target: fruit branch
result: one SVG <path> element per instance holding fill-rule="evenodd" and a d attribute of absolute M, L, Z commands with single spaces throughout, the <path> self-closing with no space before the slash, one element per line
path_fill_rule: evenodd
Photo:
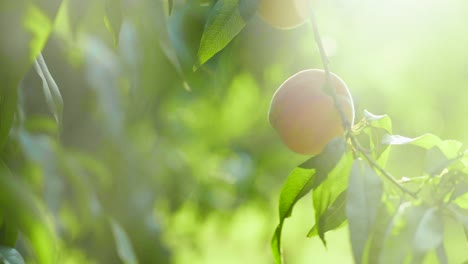
<path fill-rule="evenodd" d="M 312 26 L 314 34 L 315 41 L 317 45 L 321 58 L 326 77 L 325 84 L 325 89 L 329 91 L 334 101 L 336 109 L 338 109 L 342 122 L 343 129 L 346 131 L 349 131 L 351 125 L 347 117 L 342 108 L 340 103 L 337 99 L 336 92 L 330 84 L 330 77 L 329 60 L 326 54 L 321 37 L 317 23 L 314 11 L 312 7 L 311 1 L 309 1 L 309 8 L 310 19 Z M 416 199 L 418 198 L 416 193 L 408 189 L 402 185 L 388 172 L 377 163 L 367 152 L 359 143 L 355 137 L 351 133 L 347 132 L 345 137 L 348 138 L 353 146 L 355 151 L 359 152 L 367 161 L 373 168 L 379 172 L 386 178 L 401 190 L 402 192 L 407 194 Z"/>

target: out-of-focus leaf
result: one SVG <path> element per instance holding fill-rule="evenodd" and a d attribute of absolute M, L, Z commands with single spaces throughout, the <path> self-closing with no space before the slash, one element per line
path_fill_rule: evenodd
<path fill-rule="evenodd" d="M 355 160 L 351 170 L 349 181 L 347 196 L 346 213 L 349 225 L 350 235 L 355 263 L 361 263 L 366 243 L 374 225 L 377 216 L 378 210 L 381 205 L 382 187 L 382 182 L 380 178 L 373 169 L 369 166 L 367 162 L 362 160 Z"/>
<path fill-rule="evenodd" d="M 319 186 L 316 182 L 320 176 L 319 182 L 321 183 L 331 170 L 335 167 L 345 151 L 345 141 L 341 138 L 336 138 L 327 145 L 323 152 L 305 162 L 298 167 L 294 169 L 287 179 L 281 191 L 279 202 L 279 224 L 276 229 L 271 242 L 272 251 L 276 263 L 282 263 L 281 244 L 281 235 L 283 224 L 286 218 L 291 215 L 295 203 L 316 186 Z"/>
<path fill-rule="evenodd" d="M 215 4 L 210 13 L 202 36 L 198 53 L 198 64 L 194 66 L 196 68 L 203 64 L 228 45 L 241 31 L 245 25 L 245 21 L 241 15 L 238 5 L 239 4 L 238 0 L 219 0 Z"/>
<path fill-rule="evenodd" d="M 239 4 L 239 12 L 242 17 L 244 20 L 245 21 L 249 21 L 255 14 L 258 8 L 259 2 L 259 0 L 237 0 L 239 1 L 238 6 Z"/>
<path fill-rule="evenodd" d="M 407 202 L 400 205 L 397 212 L 394 216 L 384 239 L 384 245 L 382 248 L 379 260 L 379 263 L 403 263 L 406 257 L 410 256 L 412 252 L 414 238 L 419 225 L 428 208 L 422 205 L 417 205 Z"/>
<path fill-rule="evenodd" d="M 23 264 L 25 263 L 23 258 L 19 252 L 16 249 L 2 246 L 0 246 L 0 262 L 1 262 L 5 264 Z"/>
<path fill-rule="evenodd" d="M 68 1 L 64 1 L 64 5 L 66 5 L 66 12 L 67 10 L 66 16 L 68 17 L 68 21 L 70 28 L 71 34 L 75 34 L 80 25 L 83 21 L 83 17 L 89 9 L 93 1 L 91 0 L 66 0 Z"/>
<path fill-rule="evenodd" d="M 320 224 L 315 224 L 309 232 L 307 236 L 311 237 L 319 235 L 319 226 L 321 227 L 321 231 L 323 234 L 331 230 L 333 230 L 341 226 L 346 220 L 345 206 L 346 204 L 346 192 L 342 192 L 336 199 L 327 209 L 320 219 Z"/>
<path fill-rule="evenodd" d="M 347 189 L 348 179 L 353 162 L 353 158 L 352 153 L 349 152 L 344 154 L 336 165 L 331 170 L 327 175 L 326 179 L 316 188 L 314 189 L 313 196 L 313 204 L 315 211 L 315 223 L 317 230 L 317 232 L 323 243 L 326 247 L 325 233 L 328 228 L 332 227 L 343 220 L 342 216 L 338 215 L 330 220 L 336 221 L 336 223 L 331 222 L 327 224 L 326 214 L 329 209 L 333 211 L 332 205 L 334 204 L 342 206 L 342 201 L 338 199 L 345 199 L 344 191 Z M 338 206 L 336 213 L 341 212 Z M 340 198 L 343 194 L 344 197 Z M 318 180 L 316 175 L 316 181 Z"/>
<path fill-rule="evenodd" d="M 106 126 L 107 132 L 115 139 L 120 136 L 123 131 L 123 115 L 122 99 L 119 87 L 119 79 L 121 72 L 121 65 L 115 54 L 101 41 L 95 38 L 89 38 L 85 40 L 83 47 L 85 52 L 86 72 L 87 79 L 90 85 L 94 90 L 99 103 L 98 105 L 102 119 L 107 123 Z"/>
<path fill-rule="evenodd" d="M 22 77 L 26 72 L 44 46 L 52 28 L 52 22 L 62 0 L 56 0 L 50 1 L 43 0 L 39 1 L 0 1 L 0 37 L 2 40 L 0 43 L 0 144 L 1 149 L 8 135 L 12 123 L 17 101 L 17 88 Z"/>
<path fill-rule="evenodd" d="M 183 71 L 179 59 L 175 50 L 169 34 L 167 16 L 164 10 L 164 6 L 162 1 L 152 1 L 151 7 L 152 17 L 154 17 L 154 23 L 153 25 L 156 29 L 158 33 L 159 37 L 159 42 L 162 49 L 164 53 L 169 60 L 172 64 L 178 73 L 182 75 Z"/>
<path fill-rule="evenodd" d="M 45 1 L 47 0 L 33 1 L 22 1 L 2 1 L 0 4 L 0 29 L 2 42 L 0 44 L 0 69 L 17 78 L 24 75 L 44 46 L 52 29 L 52 25 L 57 11 L 62 0 Z M 18 85 L 17 83 L 12 85 Z"/>
<path fill-rule="evenodd" d="M 448 264 L 448 260 L 446 251 L 444 245 L 442 243 L 437 247 L 436 252 L 437 258 L 439 262 L 439 264 Z"/>
<path fill-rule="evenodd" d="M 127 235 L 125 231 L 121 226 L 115 219 L 111 219 L 110 222 L 113 234 L 117 249 L 118 254 L 120 258 L 124 263 L 129 264 L 137 264 L 138 262 L 135 254 L 130 240 Z"/>
<path fill-rule="evenodd" d="M 431 250 L 438 248 L 442 244 L 443 238 L 443 221 L 439 212 L 437 208 L 429 208 L 425 213 L 420 222 L 416 230 L 413 241 L 413 248 L 418 252 L 425 253 Z"/>
<path fill-rule="evenodd" d="M 5 217 L 8 217 L 11 221 L 15 221 L 15 223 L 24 235 L 26 240 L 30 242 L 34 250 L 38 263 L 48 264 L 49 263 L 56 263 L 57 257 L 57 245 L 51 224 L 47 219 L 41 208 L 41 205 L 36 198 L 31 195 L 30 191 L 24 187 L 28 186 L 18 181 L 18 178 L 12 176 L 7 167 L 0 161 L 0 209 Z"/>
<path fill-rule="evenodd" d="M 0 151 L 8 137 L 10 129 L 12 125 L 17 103 L 18 96 L 17 91 L 17 85 L 18 79 L 12 77 L 7 74 L 0 72 Z"/>
<path fill-rule="evenodd" d="M 106 0 L 105 4 L 106 14 L 106 25 L 112 34 L 114 39 L 114 44 L 118 46 L 119 36 L 119 35 L 121 28 L 123 18 L 122 9 L 122 0 Z"/>
<path fill-rule="evenodd" d="M 171 14 L 173 9 L 174 3 L 174 1 L 172 0 L 168 0 L 168 11 L 169 15 Z"/>
<path fill-rule="evenodd" d="M 36 71 L 42 80 L 43 86 L 43 90 L 49 110 L 52 112 L 59 127 L 61 126 L 62 119 L 63 113 L 63 100 L 59 89 L 55 81 L 49 71 L 42 54 L 39 54 L 34 64 Z"/>
<path fill-rule="evenodd" d="M 18 229 L 17 225 L 13 223 L 8 219 L 4 219 L 3 223 L 0 224 L 0 245 L 6 246 L 9 247 L 15 247 L 17 242 L 18 234 Z"/>
<path fill-rule="evenodd" d="M 375 221 L 375 223 L 369 235 L 365 250 L 363 257 L 363 263 L 367 263 L 370 264 L 375 263 L 379 263 L 379 260 L 387 230 L 390 223 L 392 219 L 391 213 L 390 213 L 387 205 L 384 200 L 381 206 L 378 211 Z"/>

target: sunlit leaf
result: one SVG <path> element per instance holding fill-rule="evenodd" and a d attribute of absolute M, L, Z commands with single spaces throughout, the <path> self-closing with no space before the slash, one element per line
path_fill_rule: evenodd
<path fill-rule="evenodd" d="M 239 4 L 238 0 L 219 0 L 215 4 L 210 13 L 202 36 L 198 53 L 198 66 L 203 64 L 229 44 L 241 31 L 245 25 L 245 21 L 241 15 L 238 5 Z"/>
<path fill-rule="evenodd" d="M 427 149 L 429 149 L 437 145 L 441 142 L 440 138 L 432 134 L 424 134 L 424 135 L 414 138 L 410 138 L 398 135 L 388 135 L 383 139 L 383 143 L 385 144 L 394 145 L 401 145 L 410 144 L 421 147 Z"/>
<path fill-rule="evenodd" d="M 313 204 L 315 212 L 315 224 L 317 227 L 317 232 L 324 245 L 326 245 L 325 232 L 330 228 L 337 225 L 339 222 L 343 222 L 343 216 L 340 215 L 346 195 L 344 193 L 348 184 L 348 179 L 352 165 L 353 158 L 352 154 L 349 152 L 342 156 L 338 163 L 332 168 L 326 176 L 326 178 L 313 192 Z M 334 211 L 339 214 L 328 220 L 336 222 L 327 223 L 326 215 L 329 210 Z M 332 208 L 330 209 L 334 204 L 338 206 L 336 211 Z"/>
<path fill-rule="evenodd" d="M 331 170 L 335 167 L 345 151 L 345 144 L 343 138 L 336 138 L 326 146 L 323 152 L 305 162 L 293 170 L 293 171 L 288 177 L 281 191 L 279 202 L 279 223 L 272 238 L 271 245 L 273 253 L 276 263 L 282 263 L 281 244 L 281 235 L 282 229 L 285 219 L 291 215 L 295 203 L 323 181 Z"/>
<path fill-rule="evenodd" d="M 392 125 L 390 117 L 387 115 L 377 115 L 373 114 L 366 110 L 364 112 L 364 118 L 368 124 L 369 125 L 375 128 L 380 128 L 385 129 L 388 133 L 392 134 Z"/>
<path fill-rule="evenodd" d="M 351 171 L 347 195 L 346 214 L 348 218 L 351 242 L 354 256 L 356 263 L 361 263 L 363 254 L 368 238 L 373 227 L 377 216 L 378 210 L 381 205 L 382 187 L 382 182 L 380 178 L 372 168 L 364 160 L 356 160 L 353 165 Z"/>
<path fill-rule="evenodd" d="M 15 249 L 2 246 L 0 246 L 0 262 L 4 263 L 5 264 L 23 264 L 25 263 L 23 258 L 19 252 Z"/>
<path fill-rule="evenodd" d="M 112 234 L 113 232 L 115 243 L 116 243 L 117 251 L 121 260 L 126 264 L 137 264 L 138 262 L 135 254 L 130 240 L 127 235 L 125 231 L 121 226 L 116 220 L 112 219 L 111 222 Z"/>

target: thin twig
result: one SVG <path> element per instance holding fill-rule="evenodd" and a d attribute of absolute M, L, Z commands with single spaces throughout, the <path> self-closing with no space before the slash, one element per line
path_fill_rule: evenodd
<path fill-rule="evenodd" d="M 349 130 L 351 125 L 347 117 L 342 108 L 340 103 L 337 99 L 336 90 L 329 84 L 331 84 L 329 64 L 329 60 L 326 54 L 320 34 L 313 9 L 309 0 L 309 10 L 310 18 L 314 33 L 315 41 L 318 47 L 326 77 L 325 89 L 327 89 L 334 100 L 335 106 L 338 110 L 341 118 L 343 127 L 345 131 Z M 411 191 L 402 185 L 388 172 L 377 163 L 366 151 L 359 143 L 355 137 L 350 133 L 346 133 L 346 137 L 350 140 L 353 147 L 356 150 L 366 159 L 371 166 L 382 174 L 386 178 L 399 188 L 402 191 L 407 194 L 416 199 L 418 198 L 417 194 Z"/>
<path fill-rule="evenodd" d="M 326 53 L 319 30 L 314 11 L 309 0 L 309 10 L 310 18 L 314 34 L 315 41 L 318 47 L 326 77 L 325 84 L 325 88 L 329 93 L 332 97 L 334 101 L 336 109 L 338 109 L 342 121 L 342 125 L 344 130 L 348 130 L 351 126 L 351 124 L 342 108 L 339 100 L 337 100 L 336 92 L 334 88 L 331 84 L 331 73 L 329 67 L 329 60 Z"/>
<path fill-rule="evenodd" d="M 361 154 L 369 163 L 373 168 L 377 170 L 386 178 L 399 188 L 403 192 L 408 194 L 412 197 L 416 199 L 418 198 L 417 194 L 414 192 L 410 190 L 405 187 L 388 172 L 377 163 L 362 147 L 354 136 L 351 135 L 350 138 L 354 147 L 358 150 Z"/>

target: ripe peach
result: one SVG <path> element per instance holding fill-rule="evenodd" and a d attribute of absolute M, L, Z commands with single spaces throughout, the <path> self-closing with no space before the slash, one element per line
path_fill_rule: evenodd
<path fill-rule="evenodd" d="M 325 91 L 326 75 L 323 70 L 315 69 L 308 69 L 300 72 L 287 79 L 279 88 L 275 93 L 271 102 L 269 114 L 269 121 L 287 147 L 300 154 L 309 155 L 315 155 L 321 152 L 327 144 L 335 137 L 342 135 L 344 132 L 340 114 L 335 105 L 333 98 L 328 91 Z M 336 90 L 337 99 L 351 126 L 354 121 L 354 109 L 352 97 L 344 81 L 336 75 L 332 73 L 330 75 L 330 87 Z"/>
<path fill-rule="evenodd" d="M 308 16 L 307 8 L 308 8 L 307 0 L 260 0 L 258 11 L 259 14 L 262 19 L 274 27 L 281 29 L 288 29 L 296 27 L 304 23 Z"/>

